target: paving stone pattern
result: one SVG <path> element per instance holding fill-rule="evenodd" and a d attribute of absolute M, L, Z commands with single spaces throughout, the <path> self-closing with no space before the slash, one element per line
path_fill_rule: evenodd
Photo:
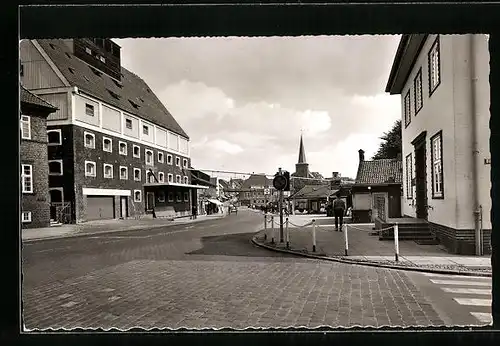
<path fill-rule="evenodd" d="M 136 327 L 145 328 L 237 328 L 307 327 L 312 328 L 322 326 L 340 327 L 363 326 L 440 326 L 444 324 L 434 309 L 403 272 L 370 267 L 352 266 L 315 260 L 297 260 L 293 258 L 283 258 L 278 260 L 260 261 L 171 260 L 136 260 L 96 270 L 80 276 L 23 288 L 24 322 L 27 329 L 66 328 L 116 328 L 122 330 Z"/>

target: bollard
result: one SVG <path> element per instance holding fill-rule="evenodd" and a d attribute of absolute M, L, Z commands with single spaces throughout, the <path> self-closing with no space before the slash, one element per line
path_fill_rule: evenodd
<path fill-rule="evenodd" d="M 399 241 L 398 236 L 399 238 L 398 231 L 398 225 L 397 223 L 393 226 L 394 228 L 394 234 L 395 252 L 395 261 L 399 261 Z"/>
<path fill-rule="evenodd" d="M 264 223 L 265 225 L 264 230 L 265 230 L 264 235 L 264 240 L 267 240 L 267 214 L 264 214 Z"/>
<path fill-rule="evenodd" d="M 274 244 L 274 217 L 272 214 L 271 219 L 271 234 L 272 240 L 271 238 L 271 243 Z"/>
<path fill-rule="evenodd" d="M 289 249 L 289 237 L 288 218 L 286 218 L 285 225 L 286 229 L 285 227 L 286 243 L 286 248 Z"/>
<path fill-rule="evenodd" d="M 312 221 L 313 226 L 312 233 L 313 248 L 313 252 L 316 252 L 316 226 L 314 218 Z"/>
<path fill-rule="evenodd" d="M 345 224 L 343 225 L 344 229 L 344 233 L 345 249 L 345 256 L 348 256 L 348 236 L 347 232 L 348 230 L 347 224 Z"/>

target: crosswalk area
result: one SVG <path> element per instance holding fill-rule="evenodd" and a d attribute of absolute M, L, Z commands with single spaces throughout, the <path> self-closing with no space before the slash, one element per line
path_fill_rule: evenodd
<path fill-rule="evenodd" d="M 491 277 L 453 276 L 436 274 L 425 274 L 431 282 L 439 287 L 443 291 L 451 295 L 454 301 L 460 305 L 466 307 L 471 315 L 477 319 L 480 325 L 488 325 L 492 323 L 491 307 L 492 301 L 492 281 Z"/>

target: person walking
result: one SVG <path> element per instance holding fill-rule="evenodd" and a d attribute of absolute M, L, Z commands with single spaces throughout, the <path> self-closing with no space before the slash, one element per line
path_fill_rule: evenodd
<path fill-rule="evenodd" d="M 192 219 L 196 219 L 197 217 L 197 206 L 195 203 L 192 207 Z"/>
<path fill-rule="evenodd" d="M 340 225 L 340 231 L 342 231 L 343 219 L 346 207 L 345 202 L 341 199 L 340 194 L 341 193 L 337 193 L 336 198 L 333 203 L 333 210 L 335 218 L 335 230 L 339 232 L 339 223 Z"/>

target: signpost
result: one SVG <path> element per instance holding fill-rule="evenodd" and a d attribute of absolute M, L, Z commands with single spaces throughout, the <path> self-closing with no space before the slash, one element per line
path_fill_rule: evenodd
<path fill-rule="evenodd" d="M 280 242 L 284 242 L 283 223 L 283 194 L 284 190 L 289 191 L 289 174 L 286 170 L 284 173 L 280 167 L 279 170 L 275 175 L 273 181 L 273 185 L 279 193 L 278 205 L 280 216 Z"/>

